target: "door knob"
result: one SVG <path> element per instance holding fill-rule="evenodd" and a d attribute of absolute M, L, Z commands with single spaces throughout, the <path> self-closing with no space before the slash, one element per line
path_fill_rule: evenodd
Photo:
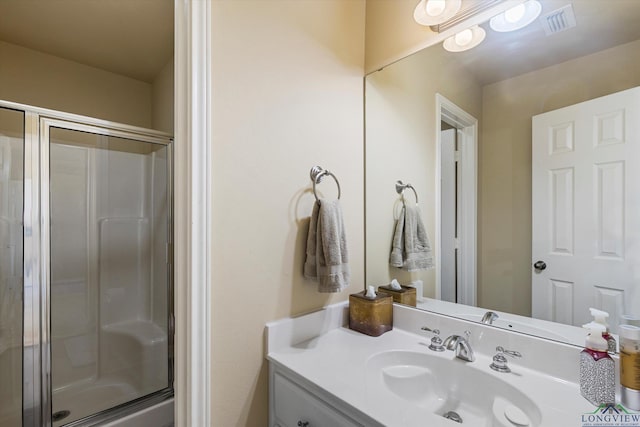
<path fill-rule="evenodd" d="M 534 263 L 534 268 L 539 271 L 541 271 L 545 270 L 547 266 L 545 262 L 540 260 Z"/>

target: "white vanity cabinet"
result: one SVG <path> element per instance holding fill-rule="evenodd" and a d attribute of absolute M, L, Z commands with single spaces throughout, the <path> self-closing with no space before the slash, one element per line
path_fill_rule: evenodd
<path fill-rule="evenodd" d="M 298 376 L 278 366 L 272 362 L 270 366 L 270 401 L 269 427 L 358 427 L 374 425 L 367 419 L 342 405 L 339 409 L 334 397 L 319 390 L 311 390 L 311 386 Z"/>

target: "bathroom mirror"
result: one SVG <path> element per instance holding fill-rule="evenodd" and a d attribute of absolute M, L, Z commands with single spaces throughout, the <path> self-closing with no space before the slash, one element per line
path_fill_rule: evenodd
<path fill-rule="evenodd" d="M 567 180 L 547 170 L 537 182 L 531 178 L 535 171 L 532 150 L 533 117 L 640 87 L 640 3 L 634 0 L 541 0 L 542 14 L 534 23 L 518 31 L 501 34 L 490 29 L 488 21 L 480 25 L 486 30 L 485 42 L 466 52 L 449 53 L 438 43 L 366 76 L 365 103 L 366 284 L 383 286 L 395 278 L 402 284 L 416 284 L 425 298 L 418 307 L 480 322 L 488 309 L 499 313 L 493 325 L 580 345 L 585 333 L 577 326 L 590 321 L 589 306 L 610 311 L 613 332 L 623 314 L 640 314 L 640 257 L 632 233 L 640 231 L 640 224 L 631 218 L 639 213 L 640 192 L 631 180 L 633 169 L 640 169 L 640 157 L 612 161 L 595 158 L 588 174 Z M 580 243 L 580 236 L 599 236 L 610 243 L 623 235 L 629 235 L 615 261 L 602 267 L 596 283 L 585 278 L 566 280 L 554 273 L 558 252 L 549 258 L 535 253 L 531 246 L 550 236 L 564 236 L 575 251 L 586 246 Z M 420 213 L 433 249 L 437 267 L 424 271 L 410 272 L 388 265 L 394 228 L 403 201 L 415 204 L 413 192 L 396 193 L 396 180 L 412 184 L 418 194 Z M 603 134 L 620 132 L 618 145 L 640 144 L 635 123 L 640 122 L 639 111 L 615 108 L 590 128 Z M 554 12 L 574 15 L 576 25 L 571 27 L 571 17 L 562 16 L 568 28 L 545 34 L 544 16 Z M 551 200 L 563 206 L 540 207 L 532 200 L 533 188 L 552 188 Z M 626 195 L 615 191 L 595 194 L 588 186 L 604 182 L 636 192 Z M 548 126 L 553 138 L 573 140 L 569 128 Z M 584 195 L 589 212 L 571 203 Z M 594 264 L 606 257 L 589 246 Z M 608 175 L 601 166 L 616 163 L 618 170 Z M 544 261 L 547 268 L 533 268 L 536 261 Z M 555 230 L 543 229 L 544 225 L 555 224 Z M 542 242 L 547 255 L 552 245 Z M 576 274 L 583 267 L 567 267 Z M 543 220 L 535 219 L 541 210 Z M 620 224 L 606 228 L 618 219 Z"/>

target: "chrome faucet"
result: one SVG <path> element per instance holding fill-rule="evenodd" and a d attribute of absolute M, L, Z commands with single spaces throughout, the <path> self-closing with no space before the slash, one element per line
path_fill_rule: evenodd
<path fill-rule="evenodd" d="M 489 367 L 496 371 L 506 373 L 512 372 L 507 363 L 507 359 L 504 355 L 508 355 L 512 357 L 522 357 L 522 354 L 516 351 L 506 350 L 501 346 L 496 347 L 497 354 L 493 358 L 493 362 Z"/>
<path fill-rule="evenodd" d="M 469 362 L 475 361 L 475 356 L 473 351 L 469 343 L 470 331 L 465 331 L 466 338 L 459 335 L 451 335 L 445 339 L 443 345 L 447 350 L 454 350 L 456 358 Z"/>
<path fill-rule="evenodd" d="M 430 350 L 440 352 L 445 351 L 445 349 L 442 340 L 439 335 L 440 331 L 437 329 L 432 329 L 426 326 L 424 326 L 420 329 L 424 331 L 432 332 L 434 335 L 431 340 L 429 347 Z"/>
<path fill-rule="evenodd" d="M 481 320 L 481 323 L 491 325 L 499 316 L 495 312 L 491 311 L 487 311 L 484 315 Z"/>

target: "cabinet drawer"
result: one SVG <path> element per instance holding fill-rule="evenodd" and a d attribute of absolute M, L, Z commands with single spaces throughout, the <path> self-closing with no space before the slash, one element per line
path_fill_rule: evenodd
<path fill-rule="evenodd" d="M 294 383 L 290 380 L 277 373 L 273 374 L 274 388 L 274 404 L 276 425 L 283 427 L 296 427 L 300 426 L 309 427 L 358 427 L 359 425 L 352 421 L 323 402 L 310 393 Z"/>

